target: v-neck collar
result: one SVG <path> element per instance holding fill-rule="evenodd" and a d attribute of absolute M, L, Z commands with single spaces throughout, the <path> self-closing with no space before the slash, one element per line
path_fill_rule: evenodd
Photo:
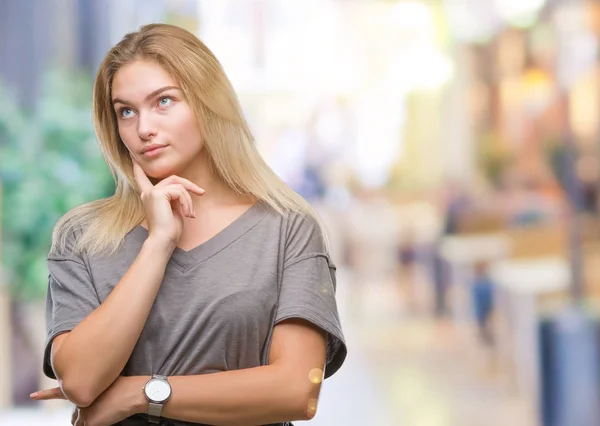
<path fill-rule="evenodd" d="M 191 267 L 200 263 L 208 259 L 224 249 L 249 231 L 261 221 L 266 215 L 269 207 L 259 201 L 253 205 L 232 222 L 208 240 L 201 244 L 189 250 L 185 250 L 177 246 L 171 255 L 170 262 L 180 270 L 184 272 Z M 148 230 L 139 224 L 129 234 L 142 244 L 148 236 Z"/>

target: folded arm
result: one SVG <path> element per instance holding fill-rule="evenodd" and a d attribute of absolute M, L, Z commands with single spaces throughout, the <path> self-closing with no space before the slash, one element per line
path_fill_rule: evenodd
<path fill-rule="evenodd" d="M 186 376 L 170 376 L 169 381 L 173 390 L 171 398 L 165 403 L 162 416 L 168 418 L 191 422 L 218 425 L 243 426 L 312 419 L 316 413 L 326 357 L 326 333 L 304 320 L 292 319 L 281 322 L 275 327 L 267 366 L 200 375 Z M 86 419 L 91 424 L 104 424 L 102 420 L 119 421 L 132 415 L 147 412 L 148 403 L 141 389 L 151 377 L 145 376 L 130 377 L 119 377 L 111 387 L 88 408 L 84 408 Z M 31 397 L 36 400 L 53 399 L 63 397 L 60 388 L 39 391 Z"/>
<path fill-rule="evenodd" d="M 126 364 L 143 329 L 161 284 L 170 254 L 168 247 L 151 239 L 147 239 L 135 261 L 105 301 L 70 332 L 57 336 L 52 343 L 51 365 L 65 396 L 79 407 L 85 407 L 89 405 L 116 380 Z"/>

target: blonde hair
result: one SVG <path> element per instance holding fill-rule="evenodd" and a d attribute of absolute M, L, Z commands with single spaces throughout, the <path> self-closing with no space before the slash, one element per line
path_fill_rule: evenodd
<path fill-rule="evenodd" d="M 112 107 L 111 88 L 114 76 L 121 67 L 137 60 L 149 60 L 161 66 L 177 80 L 198 121 L 211 172 L 237 193 L 265 203 L 281 214 L 294 212 L 314 218 L 324 233 L 319 218 L 308 202 L 286 185 L 265 162 L 258 151 L 234 90 L 221 65 L 212 52 L 193 34 L 179 27 L 163 24 L 152 24 L 141 27 L 139 31 L 128 34 L 108 52 L 97 73 L 93 91 L 93 118 L 96 134 L 103 154 L 116 182 L 115 195 L 79 206 L 71 210 L 58 221 L 53 232 L 51 251 L 65 249 L 68 235 L 77 229 L 80 233 L 73 248 L 75 252 L 85 251 L 90 254 L 116 251 L 127 233 L 140 224 L 144 217 L 144 211 L 133 175 L 132 165 L 128 150 L 120 140 L 115 113 Z"/>

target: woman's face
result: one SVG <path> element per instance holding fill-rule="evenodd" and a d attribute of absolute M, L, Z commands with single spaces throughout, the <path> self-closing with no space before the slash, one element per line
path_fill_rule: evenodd
<path fill-rule="evenodd" d="M 117 119 L 120 138 L 148 175 L 159 180 L 173 174 L 180 174 L 194 161 L 201 158 L 203 143 L 195 116 L 174 78 L 160 66 L 150 61 L 136 61 L 123 67 L 115 74 L 112 85 L 112 100 Z"/>

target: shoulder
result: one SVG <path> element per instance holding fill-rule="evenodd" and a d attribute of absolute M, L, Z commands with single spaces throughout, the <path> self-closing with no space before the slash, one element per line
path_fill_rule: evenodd
<path fill-rule="evenodd" d="M 260 227 L 263 237 L 270 240 L 274 237 L 278 240 L 280 252 L 284 254 L 285 262 L 303 255 L 309 254 L 322 255 L 328 255 L 328 246 L 325 231 L 322 226 L 320 218 L 315 213 L 310 211 L 292 210 L 278 211 L 266 203 L 262 203 L 261 212 L 265 213 L 262 217 Z"/>
<path fill-rule="evenodd" d="M 307 212 L 289 212 L 284 215 L 285 231 L 284 237 L 285 241 L 286 258 L 290 259 L 305 254 L 326 254 L 327 250 L 324 231 L 317 217 Z"/>
<path fill-rule="evenodd" d="M 77 245 L 82 233 L 80 228 L 75 224 L 71 218 L 63 216 L 57 223 L 53 232 L 51 246 L 48 255 L 48 259 L 53 260 L 57 260 L 74 256 L 77 252 Z"/>
<path fill-rule="evenodd" d="M 52 235 L 52 242 L 49 253 L 49 257 L 64 257 L 78 254 L 79 250 L 79 243 L 86 229 L 97 212 L 97 207 L 100 200 L 97 200 L 74 207 L 65 213 L 55 224 Z"/>
<path fill-rule="evenodd" d="M 284 214 L 284 220 L 286 227 L 286 240 L 292 240 L 298 237 L 298 234 L 308 233 L 311 234 L 318 234 L 322 233 L 321 227 L 317 218 L 310 213 L 291 211 Z"/>

